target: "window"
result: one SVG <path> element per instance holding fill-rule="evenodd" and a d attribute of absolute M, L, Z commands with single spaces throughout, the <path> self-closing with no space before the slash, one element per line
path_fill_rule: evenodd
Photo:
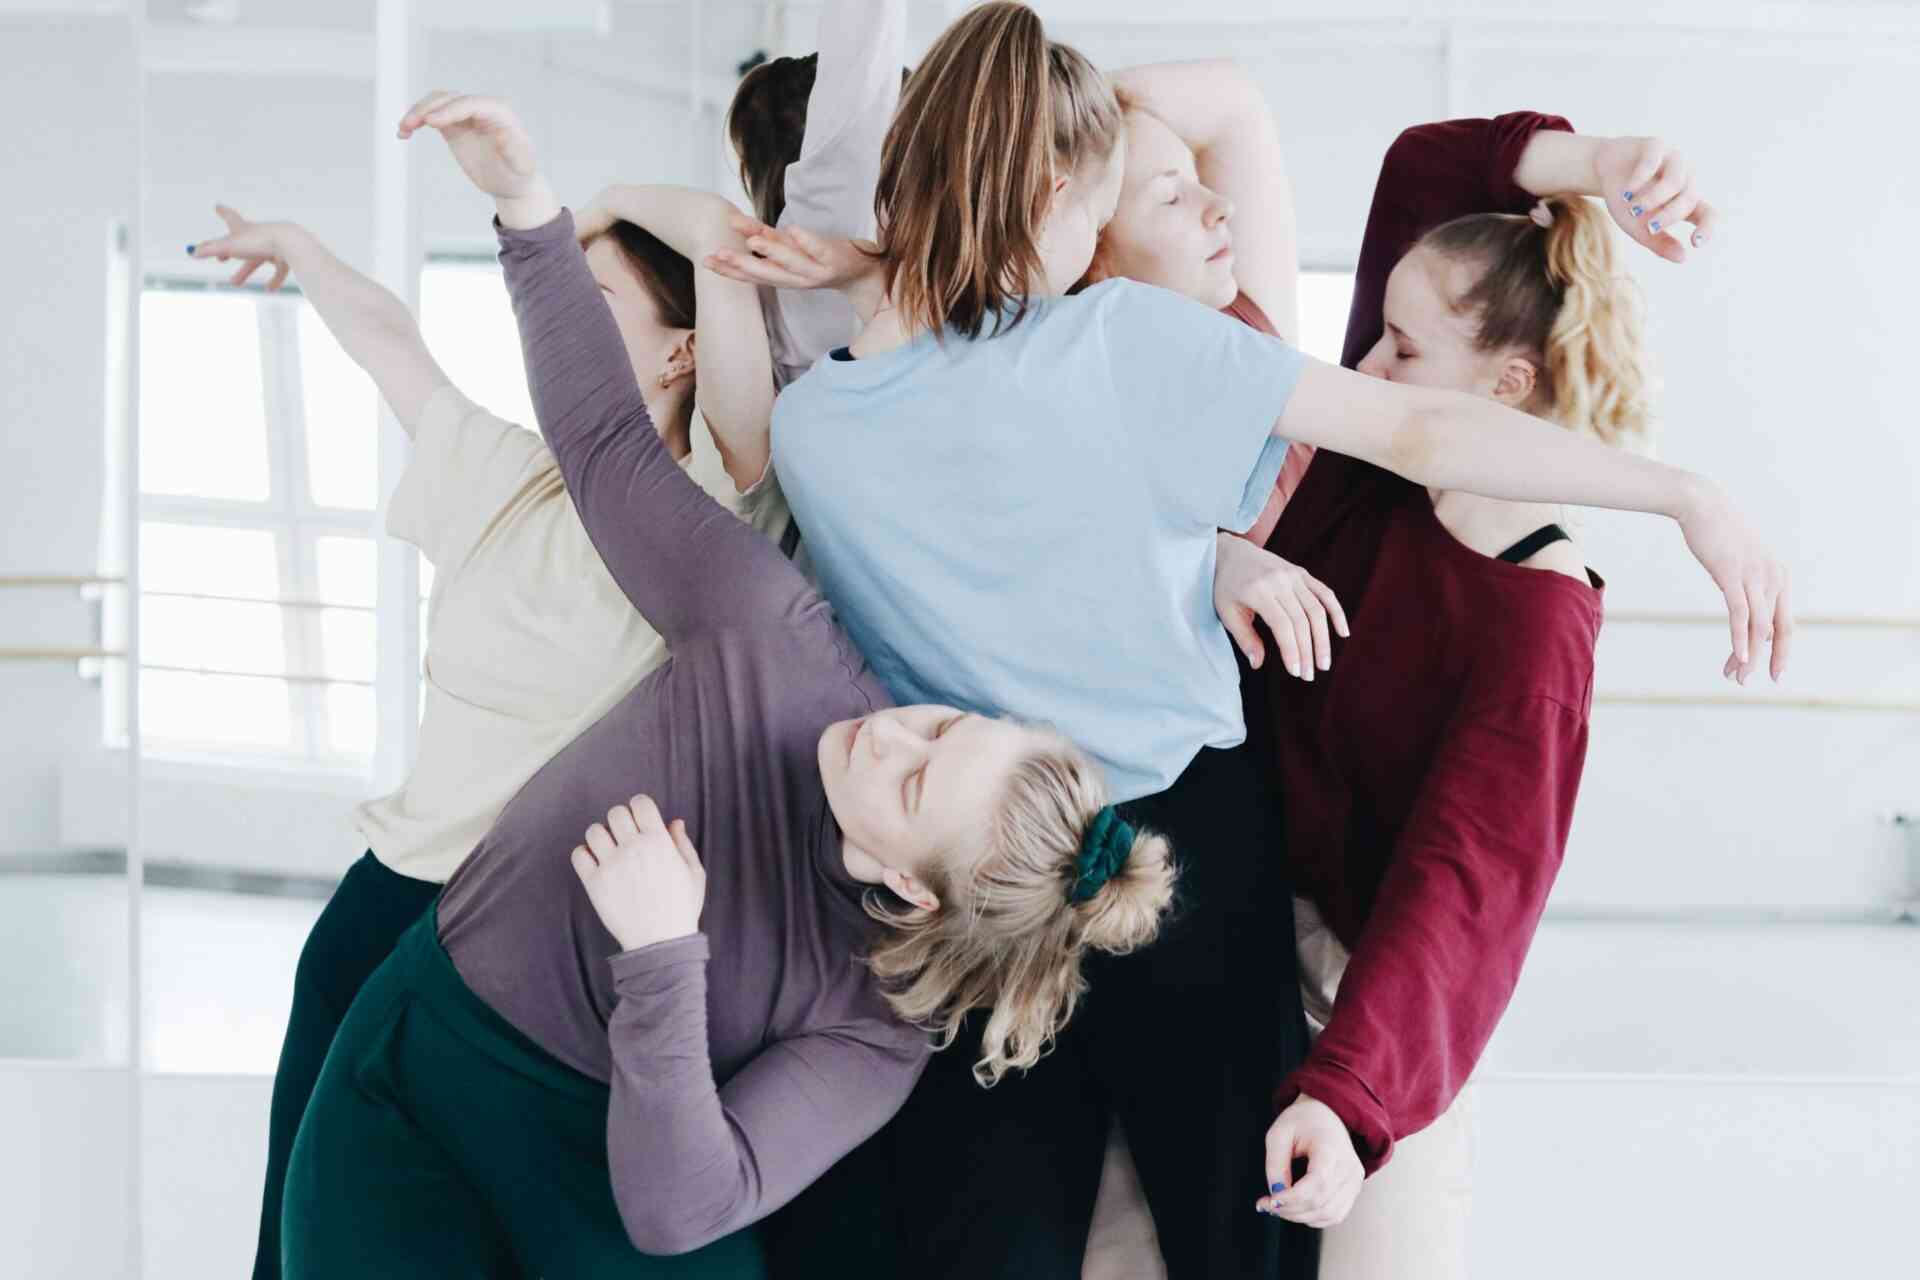
<path fill-rule="evenodd" d="M 216 754 L 365 769 L 373 749 L 375 554 L 372 525 L 377 499 L 377 418 L 373 389 L 297 293 L 270 294 L 188 280 L 150 279 L 142 295 L 141 406 L 141 707 L 143 747 L 160 754 Z"/>
<path fill-rule="evenodd" d="M 1302 270 L 1300 279 L 1299 306 L 1301 329 L 1300 348 L 1309 355 L 1329 363 L 1339 363 L 1354 285 L 1354 275 L 1351 270 Z"/>
<path fill-rule="evenodd" d="M 503 419 L 531 428 L 535 422 L 522 359 L 519 338 L 501 272 L 492 258 L 444 256 L 431 259 L 422 271 L 420 293 L 421 331 L 434 357 L 453 384 L 474 401 Z"/>

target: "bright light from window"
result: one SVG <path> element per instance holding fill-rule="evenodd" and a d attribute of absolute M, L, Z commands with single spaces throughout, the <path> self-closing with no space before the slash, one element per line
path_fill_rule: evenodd
<path fill-rule="evenodd" d="M 1300 281 L 1301 350 L 1320 360 L 1334 364 L 1340 361 L 1354 285 L 1352 272 L 1302 271 Z"/>
<path fill-rule="evenodd" d="M 310 305 L 302 303 L 298 316 L 299 362 L 311 500 L 318 506 L 371 511 L 377 504 L 377 401 L 372 381 L 343 351 Z"/>
<path fill-rule="evenodd" d="M 421 274 L 421 328 L 432 353 L 453 384 L 478 404 L 506 420 L 532 429 L 535 423 L 516 325 L 501 274 L 496 267 L 438 262 L 427 266 Z"/>
<path fill-rule="evenodd" d="M 148 291 L 142 297 L 140 372 L 141 421 L 140 480 L 142 492 L 249 501 L 263 501 L 269 494 L 266 423 L 259 326 L 255 300 L 242 296 Z"/>

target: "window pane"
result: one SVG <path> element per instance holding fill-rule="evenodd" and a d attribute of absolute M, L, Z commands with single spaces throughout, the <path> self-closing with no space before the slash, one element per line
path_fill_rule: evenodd
<path fill-rule="evenodd" d="M 370 539 L 344 536 L 324 536 L 316 540 L 319 599 L 331 604 L 374 606 L 376 602 L 377 578 L 374 542 Z"/>
<path fill-rule="evenodd" d="M 312 307 L 303 303 L 299 310 L 298 335 L 310 495 L 316 505 L 371 510 L 377 503 L 377 412 L 374 386 L 365 373 L 347 357 Z"/>
<path fill-rule="evenodd" d="M 292 735 L 287 684 L 283 681 L 229 676 L 213 676 L 159 671 L 144 671 L 139 685 L 143 740 L 210 747 L 290 748 Z"/>
<path fill-rule="evenodd" d="M 259 325 L 255 301 L 247 296 L 149 290 L 143 293 L 140 363 L 140 481 L 143 492 L 253 501 L 266 501 L 270 492 Z"/>
<path fill-rule="evenodd" d="M 279 568 L 274 535 L 269 531 L 143 522 L 140 537 L 140 568 L 143 592 L 191 592 L 274 600 L 280 595 Z"/>
<path fill-rule="evenodd" d="M 141 663 L 232 672 L 284 673 L 288 670 L 282 609 L 274 605 L 143 596 L 141 615 Z"/>
<path fill-rule="evenodd" d="M 536 423 L 528 393 L 517 329 L 498 268 L 442 264 L 425 267 L 421 277 L 421 315 L 423 335 L 431 351 L 452 382 L 477 403 L 501 417 L 530 428 Z"/>
<path fill-rule="evenodd" d="M 1323 361 L 1337 364 L 1340 359 L 1355 280 L 1351 272 L 1302 272 L 1300 280 L 1301 349 L 1307 354 Z"/>
<path fill-rule="evenodd" d="M 375 655 L 375 618 L 371 612 L 326 609 L 321 611 L 322 653 L 322 673 L 333 678 L 372 681 L 374 677 Z"/>
<path fill-rule="evenodd" d="M 326 689 L 330 749 L 337 754 L 358 757 L 370 757 L 373 752 L 375 735 L 374 714 L 374 690 L 360 686 L 334 685 Z"/>

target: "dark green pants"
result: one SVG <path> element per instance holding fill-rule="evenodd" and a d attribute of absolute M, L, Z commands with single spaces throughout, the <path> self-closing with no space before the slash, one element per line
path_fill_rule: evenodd
<path fill-rule="evenodd" d="M 765 1273 L 756 1234 L 744 1230 L 688 1255 L 657 1259 L 633 1249 L 613 1201 L 606 1150 L 608 1088 L 553 1059 L 482 1002 L 464 983 L 438 942 L 432 909 L 416 923 L 363 988 L 335 1039 L 295 1141 L 283 1209 L 284 1269 L 290 1280 L 351 1277 L 538 1277 L 542 1280 L 597 1280 L 602 1277 L 761 1280 Z"/>
<path fill-rule="evenodd" d="M 266 1173 L 253 1280 L 281 1280 L 281 1214 L 287 1168 L 297 1131 L 334 1037 L 361 987 L 392 952 L 399 939 L 437 897 L 440 884 L 398 874 L 367 852 L 348 870 L 312 928 L 299 957 L 288 1025 L 273 1085 Z"/>

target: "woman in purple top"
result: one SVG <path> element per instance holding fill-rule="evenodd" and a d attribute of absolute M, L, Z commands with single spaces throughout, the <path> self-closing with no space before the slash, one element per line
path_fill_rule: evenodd
<path fill-rule="evenodd" d="M 501 103 L 435 94 L 407 115 L 400 132 L 439 128 L 470 177 L 498 199 L 502 259 L 528 359 L 535 409 L 582 521 L 617 583 L 667 640 L 672 657 L 530 780 L 348 1012 L 296 1139 L 283 1222 L 287 1275 L 758 1275 L 752 1225 L 878 1128 L 910 1092 L 930 1049 L 923 1025 L 954 1009 L 984 1009 L 990 1028 L 975 1069 L 987 1080 L 1032 1061 L 1074 1008 L 1085 949 L 1125 950 L 1151 939 L 1172 893 L 1164 840 L 1114 819 L 1098 768 L 1055 732 L 935 706 L 894 707 L 810 584 L 770 543 L 714 503 L 678 468 L 652 428 L 617 330 L 563 211 L 535 172 L 527 138 Z M 580 841 L 582 820 L 607 813 Z"/>

